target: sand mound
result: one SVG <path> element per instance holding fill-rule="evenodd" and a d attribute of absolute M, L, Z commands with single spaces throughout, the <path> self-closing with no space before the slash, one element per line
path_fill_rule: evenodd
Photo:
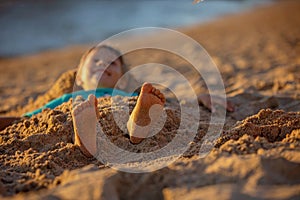
<path fill-rule="evenodd" d="M 50 89 L 48 89 L 45 93 L 45 94 L 40 95 L 35 99 L 30 99 L 25 106 L 15 108 L 6 113 L 7 115 L 12 116 L 20 116 L 27 112 L 29 112 L 39 108 L 43 106 L 47 103 L 54 99 L 58 98 L 63 95 L 67 93 L 71 93 L 73 91 L 76 75 L 76 70 L 69 70 L 65 72 L 64 72 L 55 82 Z"/>
<path fill-rule="evenodd" d="M 260 137 L 269 142 L 277 142 L 281 141 L 300 142 L 296 138 L 300 136 L 296 136 L 298 132 L 297 129 L 300 129 L 300 112 L 289 112 L 287 113 L 281 110 L 277 110 L 273 111 L 269 109 L 263 109 L 257 114 L 247 118 L 237 124 L 234 128 L 227 132 L 222 134 L 216 146 L 219 147 L 227 141 L 231 139 L 232 140 L 236 140 L 240 138 L 245 134 L 254 137 L 252 138 Z"/>
<path fill-rule="evenodd" d="M 12 195 L 21 192 L 36 190 L 43 188 L 51 188 L 60 184 L 62 181 L 56 178 L 66 170 L 71 170 L 80 168 L 88 164 L 92 163 L 99 167 L 104 167 L 102 163 L 94 159 L 87 159 L 72 142 L 73 127 L 70 113 L 72 102 L 71 100 L 53 110 L 46 109 L 41 113 L 28 119 L 24 119 L 0 132 L 1 136 L 0 156 L 1 168 L 2 195 Z M 300 149 L 300 113 L 287 112 L 281 111 L 262 110 L 257 114 L 249 117 L 238 124 L 232 129 L 221 136 L 217 144 L 220 148 L 213 151 L 219 157 L 225 153 L 238 154 L 251 154 L 253 153 L 262 154 L 266 151 L 272 149 L 278 151 L 281 147 L 281 152 L 285 153 L 289 149 L 291 150 Z M 128 133 L 121 130 L 113 116 L 112 112 L 117 112 L 122 116 L 124 109 L 124 103 L 128 104 L 131 111 L 136 103 L 136 97 L 125 98 L 117 97 L 122 100 L 112 106 L 110 97 L 105 98 L 100 98 L 98 106 L 101 118 L 100 122 L 106 135 L 112 143 L 121 148 L 133 152 L 150 152 L 161 148 L 172 140 L 175 135 L 180 123 L 180 112 L 169 107 L 166 109 L 167 117 L 166 123 L 162 130 L 154 136 L 148 138 L 138 145 L 134 145 L 129 142 Z M 198 129 L 198 133 L 192 142 L 190 149 L 184 154 L 182 158 L 197 155 L 201 146 L 201 140 L 205 133 L 208 127 L 202 124 Z M 295 158 L 289 158 L 289 160 L 300 161 Z"/>
<path fill-rule="evenodd" d="M 103 164 L 94 159 L 88 159 L 80 152 L 79 148 L 72 144 L 73 127 L 71 114 L 72 104 L 72 100 L 62 105 L 53 110 L 47 109 L 41 113 L 29 118 L 25 118 L 0 132 L 1 140 L 0 152 L 2 153 L 0 161 L 3 168 L 1 169 L 3 188 L 7 188 L 1 193 L 4 195 L 11 195 L 17 193 L 44 188 L 48 188 L 58 183 L 52 181 L 65 170 L 70 170 L 79 168 L 91 163 L 97 164 L 99 166 Z M 165 125 L 159 133 L 151 137 L 146 139 L 140 145 L 134 145 L 129 142 L 128 132 L 121 131 L 125 128 L 120 128 L 114 119 L 113 112 L 119 116 L 124 116 L 124 104 L 128 104 L 131 112 L 136 103 L 137 97 L 128 98 L 118 97 L 121 101 L 117 104 L 111 105 L 111 97 L 105 98 L 99 98 L 99 102 L 98 107 L 100 115 L 100 122 L 106 135 L 112 143 L 120 148 L 133 152 L 150 152 L 161 148 L 172 140 L 177 133 L 180 122 L 180 112 L 170 108 L 165 109 L 167 116 Z M 197 141 L 199 143 L 205 132 L 201 127 L 198 134 L 194 140 L 194 148 L 187 152 L 185 156 L 192 156 L 198 152 L 195 148 Z M 127 124 L 122 122 L 120 124 Z"/>
<path fill-rule="evenodd" d="M 26 191 L 48 187 L 55 177 L 60 174 L 66 169 L 74 169 L 83 166 L 89 162 L 80 152 L 80 150 L 71 144 L 71 135 L 73 128 L 69 108 L 66 104 L 56 110 L 45 110 L 44 112 L 29 119 L 24 119 L 17 123 L 0 132 L 1 136 L 1 172 L 2 182 L 7 190 L 2 194 L 7 195 L 15 194 L 22 191 Z"/>

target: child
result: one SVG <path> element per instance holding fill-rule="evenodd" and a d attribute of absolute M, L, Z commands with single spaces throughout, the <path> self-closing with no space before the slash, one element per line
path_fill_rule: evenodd
<path fill-rule="evenodd" d="M 119 80 L 125 72 L 123 58 L 117 50 L 107 46 L 94 47 L 84 55 L 82 60 L 81 60 L 77 76 L 77 84 L 81 86 L 84 90 L 89 90 L 97 87 L 102 88 L 114 88 Z M 158 119 L 166 101 L 164 95 L 157 89 L 148 83 L 143 83 L 139 97 L 127 124 L 131 142 L 135 144 L 141 142 L 143 138 L 147 136 L 150 128 L 150 124 L 155 123 L 155 119 Z M 74 107 L 72 113 L 75 136 L 75 142 L 86 156 L 91 156 L 95 154 L 97 149 L 96 146 L 96 139 L 97 109 L 97 99 L 94 95 L 90 94 L 87 100 L 82 102 Z M 149 116 L 149 112 L 156 116 Z M 88 145 L 89 151 L 84 147 Z M 102 73 L 101 77 L 98 76 Z"/>
<path fill-rule="evenodd" d="M 96 128 L 91 128 L 96 126 L 97 121 L 95 112 L 97 103 L 97 98 L 110 95 L 133 96 L 131 94 L 118 89 L 114 89 L 117 83 L 127 70 L 121 54 L 119 51 L 109 46 L 102 45 L 93 47 L 82 56 L 78 68 L 76 82 L 77 88 L 84 89 L 72 93 L 66 94 L 58 98 L 51 101 L 41 108 L 31 112 L 26 113 L 25 116 L 31 117 L 31 116 L 40 112 L 46 108 L 52 109 L 73 97 L 80 96 L 87 100 L 75 106 L 72 112 L 73 121 L 75 136 L 74 143 L 79 146 L 83 153 L 87 156 L 95 155 L 96 149 Z M 130 134 L 130 139 L 132 143 L 137 143 L 141 142 L 142 138 L 147 136 L 147 130 L 140 127 L 147 127 L 151 120 L 148 114 L 152 105 L 156 105 L 153 107 L 156 114 L 160 113 L 163 109 L 165 98 L 163 94 L 149 83 L 145 83 L 141 88 L 141 92 L 136 105 L 131 115 L 127 126 Z M 4 128 L 19 118 L 9 117 L 2 117 L 0 120 L 0 125 Z M 88 144 L 91 149 L 88 152 L 83 144 Z M 133 95 L 137 95 L 135 92 Z M 138 134 L 143 134 L 143 136 Z"/>
<path fill-rule="evenodd" d="M 43 107 L 35 111 L 24 114 L 27 116 L 31 116 L 41 111 L 46 108 L 50 108 L 52 109 L 73 97 L 78 95 L 83 96 L 86 100 L 75 106 L 72 112 L 73 121 L 75 136 L 74 143 L 79 146 L 83 153 L 87 156 L 93 156 L 96 152 L 96 135 L 97 115 L 98 112 L 96 108 L 98 98 L 108 95 L 132 96 L 133 95 L 118 89 L 124 89 L 122 88 L 112 89 L 127 70 L 121 53 L 117 50 L 109 46 L 102 45 L 93 47 L 82 56 L 78 68 L 76 82 L 77 86 L 82 90 L 69 94 L 66 94 L 50 102 Z M 147 135 L 152 124 L 159 118 L 166 100 L 164 95 L 157 89 L 148 83 L 144 83 L 141 88 L 137 102 L 129 119 L 127 126 L 130 136 L 130 141 L 135 144 L 141 142 Z M 212 110 L 213 108 L 208 95 L 199 95 L 199 101 L 208 108 Z M 223 105 L 225 101 L 215 102 L 226 107 L 228 111 L 233 111 L 233 106 L 230 104 Z M 0 126 L 9 119 L 10 121 L 12 118 L 0 118 Z M 88 146 L 89 152 L 86 147 L 86 146 Z"/>
<path fill-rule="evenodd" d="M 121 77 L 126 70 L 121 54 L 116 50 L 107 46 L 101 48 L 97 47 L 90 50 L 83 58 L 80 65 L 77 76 L 77 84 L 81 86 L 86 90 L 92 89 L 97 87 L 114 88 Z M 144 83 L 141 88 L 137 102 L 131 114 L 127 123 L 127 127 L 130 137 L 130 141 L 135 144 L 140 143 L 148 134 L 152 124 L 155 124 L 162 112 L 166 100 L 163 94 L 149 83 Z M 96 154 L 97 149 L 96 145 L 97 119 L 97 98 L 93 95 L 89 95 L 88 99 L 75 106 L 72 112 L 73 121 L 75 136 L 75 142 L 86 156 L 92 156 Z M 210 99 L 208 95 L 199 95 L 198 97 L 200 102 L 210 109 L 213 109 Z M 219 98 L 213 98 L 217 101 L 213 103 L 224 104 L 224 101 Z M 229 111 L 233 111 L 233 107 L 230 103 L 225 106 Z M 99 76 L 99 72 L 103 72 L 101 78 Z M 88 146 L 88 151 L 85 146 Z"/>

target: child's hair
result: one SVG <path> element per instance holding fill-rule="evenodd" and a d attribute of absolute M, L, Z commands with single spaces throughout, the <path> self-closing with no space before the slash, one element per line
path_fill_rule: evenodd
<path fill-rule="evenodd" d="M 94 46 L 83 54 L 81 58 L 78 66 L 77 67 L 78 71 L 77 72 L 76 83 L 78 86 L 82 86 L 82 82 L 83 83 L 80 76 L 84 63 L 88 55 L 95 50 L 103 49 L 107 49 L 114 53 L 116 56 L 116 60 L 120 60 L 122 67 L 122 72 L 123 74 L 127 72 L 128 70 L 128 68 L 124 61 L 123 57 L 120 51 L 110 46 L 106 45 L 101 45 L 97 46 Z"/>

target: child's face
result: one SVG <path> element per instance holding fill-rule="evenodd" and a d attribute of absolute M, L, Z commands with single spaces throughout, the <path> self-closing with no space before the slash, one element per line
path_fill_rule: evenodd
<path fill-rule="evenodd" d="M 110 50 L 105 48 L 96 49 L 89 53 L 83 65 L 82 71 L 81 78 L 83 82 L 83 88 L 86 90 L 94 89 L 100 87 L 113 88 L 121 77 L 123 73 L 122 72 L 122 64 L 119 58 L 118 60 L 116 54 Z"/>

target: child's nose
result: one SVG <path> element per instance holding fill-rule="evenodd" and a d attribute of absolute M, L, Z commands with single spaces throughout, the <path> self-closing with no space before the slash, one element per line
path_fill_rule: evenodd
<path fill-rule="evenodd" d="M 105 67 L 109 66 L 109 63 L 106 62 L 102 60 L 100 60 L 95 64 L 99 67 Z"/>
<path fill-rule="evenodd" d="M 104 65 L 104 64 L 103 60 L 99 60 L 96 64 L 98 66 Z"/>

